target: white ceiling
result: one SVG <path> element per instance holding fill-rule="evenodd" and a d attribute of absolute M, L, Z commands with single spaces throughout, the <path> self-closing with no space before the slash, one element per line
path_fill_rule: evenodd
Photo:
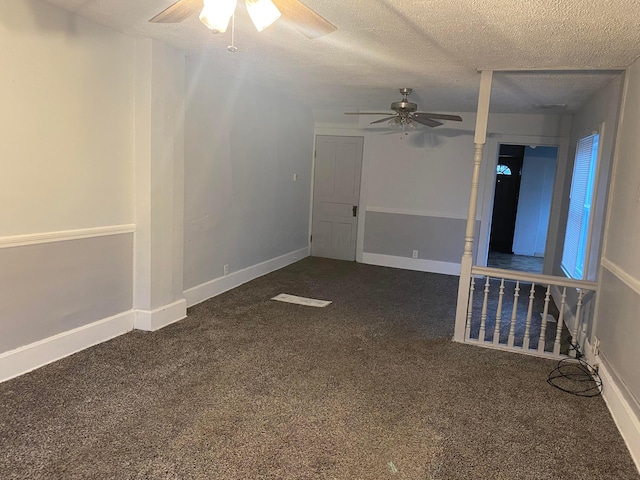
<path fill-rule="evenodd" d="M 493 89 L 491 111 L 537 111 L 532 105 L 566 103 L 568 111 L 574 110 L 594 92 L 640 55 L 640 0 L 564 0 L 525 0 L 303 0 L 339 28 L 336 32 L 312 41 L 280 21 L 258 35 L 251 23 L 240 0 L 237 12 L 235 43 L 239 50 L 234 54 L 226 51 L 230 41 L 230 28 L 226 34 L 213 35 L 193 16 L 181 24 L 151 24 L 146 21 L 175 0 L 46 0 L 51 3 L 99 23 L 130 34 L 155 38 L 213 62 L 229 73 L 250 75 L 257 80 L 289 88 L 292 96 L 300 98 L 314 108 L 367 109 L 387 109 L 390 102 L 399 99 L 398 87 L 409 86 L 416 91 L 411 97 L 424 111 L 475 111 L 479 79 L 478 70 L 547 70 L 543 73 L 510 73 L 497 75 Z M 588 70 L 580 73 L 566 73 L 572 70 Z"/>

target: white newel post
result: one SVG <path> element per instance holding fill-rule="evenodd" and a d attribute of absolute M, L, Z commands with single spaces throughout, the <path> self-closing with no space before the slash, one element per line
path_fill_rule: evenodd
<path fill-rule="evenodd" d="M 465 237 L 464 251 L 461 262 L 461 270 L 458 293 L 454 337 L 454 341 L 463 342 L 465 333 L 466 319 L 468 311 L 469 291 L 473 259 L 472 258 L 476 214 L 478 198 L 478 189 L 483 149 L 486 139 L 492 79 L 493 71 L 482 71 L 481 75 L 479 97 L 474 141 L 475 145 L 473 173 Z"/>

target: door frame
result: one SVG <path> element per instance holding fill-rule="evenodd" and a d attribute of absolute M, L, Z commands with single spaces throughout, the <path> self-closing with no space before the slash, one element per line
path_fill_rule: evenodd
<path fill-rule="evenodd" d="M 543 269 L 543 273 L 552 275 L 558 253 L 555 248 L 556 240 L 559 233 L 559 223 L 561 214 L 562 198 L 566 175 L 569 145 L 569 137 L 526 135 L 516 135 L 502 134 L 500 135 L 491 135 L 488 139 L 484 155 L 481 183 L 483 186 L 479 193 L 479 205 L 481 205 L 480 218 L 475 218 L 481 222 L 475 264 L 481 266 L 486 266 L 489 247 L 489 238 L 491 226 L 496 177 L 495 170 L 498 160 L 499 146 L 503 144 L 537 146 L 553 146 L 558 148 L 556 167 L 546 243 Z"/>
<path fill-rule="evenodd" d="M 311 239 L 313 224 L 313 212 L 314 186 L 316 159 L 315 155 L 317 136 L 363 137 L 363 144 L 362 161 L 360 183 L 360 193 L 359 197 L 358 210 L 356 218 L 357 225 L 356 230 L 356 263 L 363 263 L 364 235 L 367 202 L 368 159 L 369 157 L 370 133 L 362 131 L 358 128 L 348 129 L 350 128 L 316 127 L 314 131 L 314 136 L 312 156 L 311 183 L 310 194 L 308 238 Z M 311 251 L 311 241 L 309 244 L 309 255 Z"/>

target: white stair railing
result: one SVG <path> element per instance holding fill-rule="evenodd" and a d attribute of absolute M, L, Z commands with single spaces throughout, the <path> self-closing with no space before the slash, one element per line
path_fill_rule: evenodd
<path fill-rule="evenodd" d="M 567 308 L 567 289 L 575 289 L 577 293 L 573 323 L 566 326 L 565 337 L 570 336 L 572 343 L 576 344 L 583 321 L 583 308 L 587 293 L 596 291 L 597 283 L 545 275 L 484 267 L 472 266 L 471 274 L 464 341 L 482 346 L 547 357 L 559 357 L 567 354 L 560 354 L 565 349 L 569 355 L 575 355 L 575 350 L 563 348 L 563 329 L 565 325 L 565 312 Z M 483 295 L 473 299 L 477 280 L 484 278 Z M 552 300 L 552 287 L 559 287 L 559 306 Z M 552 310 L 557 318 L 554 332 L 549 320 Z M 506 319 L 503 310 L 510 307 L 511 313 Z M 529 301 L 525 303 L 520 304 L 520 296 Z"/>

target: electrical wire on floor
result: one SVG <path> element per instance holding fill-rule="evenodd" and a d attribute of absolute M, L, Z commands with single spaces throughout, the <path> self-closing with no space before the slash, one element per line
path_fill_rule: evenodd
<path fill-rule="evenodd" d="M 556 368 L 550 372 L 547 381 L 552 386 L 562 391 L 576 396 L 585 397 L 594 397 L 602 394 L 602 381 L 597 371 L 594 367 L 584 360 L 584 356 L 580 350 L 579 346 L 569 341 L 570 348 L 576 351 L 575 358 L 571 357 L 562 359 L 558 363 Z"/>

